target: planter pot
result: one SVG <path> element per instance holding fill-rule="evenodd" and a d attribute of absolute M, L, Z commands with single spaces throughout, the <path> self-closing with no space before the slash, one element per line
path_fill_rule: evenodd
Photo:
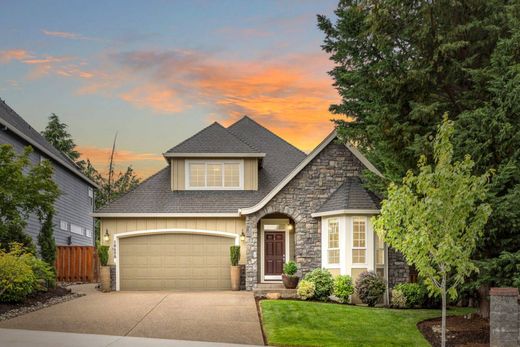
<path fill-rule="evenodd" d="M 240 266 L 231 266 L 231 289 L 234 291 L 239 291 L 240 289 Z"/>
<path fill-rule="evenodd" d="M 111 290 L 111 281 L 110 270 L 110 266 L 101 266 L 100 269 L 100 276 L 101 290 L 104 292 L 110 292 Z"/>
<path fill-rule="evenodd" d="M 282 280 L 285 288 L 288 289 L 295 289 L 297 286 L 299 282 L 299 277 L 297 276 L 289 276 L 285 274 L 282 274 Z"/>

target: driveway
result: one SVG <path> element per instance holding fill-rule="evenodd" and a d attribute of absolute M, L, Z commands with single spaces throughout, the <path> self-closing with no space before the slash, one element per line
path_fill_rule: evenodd
<path fill-rule="evenodd" d="M 255 302 L 252 293 L 227 291 L 219 292 L 121 292 L 101 293 L 95 290 L 92 285 L 75 286 L 74 291 L 87 293 L 86 296 L 17 317 L 0 323 L 0 328 L 8 328 L 108 335 L 161 338 L 167 339 L 206 341 L 263 345 L 263 340 Z"/>

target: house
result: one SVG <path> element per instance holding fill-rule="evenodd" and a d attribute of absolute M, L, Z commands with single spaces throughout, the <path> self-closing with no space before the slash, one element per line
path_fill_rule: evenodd
<path fill-rule="evenodd" d="M 54 236 L 57 245 L 94 245 L 94 220 L 91 214 L 94 208 L 94 197 L 96 185 L 84 175 L 74 162 L 46 141 L 44 137 L 34 129 L 19 115 L 4 102 L 0 99 L 0 144 L 10 144 L 20 154 L 26 146 L 30 146 L 34 149 L 30 156 L 32 163 L 38 163 L 44 160 L 48 160 L 52 163 L 54 170 L 54 180 L 61 192 L 55 203 L 54 226 Z M 40 220 L 34 215 L 30 215 L 25 231 L 32 237 L 35 246 L 37 244 L 37 237 L 41 228 Z"/>
<path fill-rule="evenodd" d="M 116 290 L 156 290 L 160 289 L 217 290 L 230 288 L 229 245 L 240 245 L 245 289 L 251 290 L 259 283 L 280 283 L 283 263 L 295 260 L 302 275 L 315 268 L 325 267 L 335 274 L 349 274 L 355 278 L 363 271 L 372 269 L 388 279 L 390 285 L 407 280 L 407 267 L 401 256 L 384 245 L 374 233 L 370 217 L 379 213 L 379 198 L 362 186 L 359 176 L 366 168 L 380 175 L 376 168 L 355 148 L 337 142 L 335 131 L 326 137 L 312 152 L 307 155 L 250 118 L 244 117 L 226 128 L 216 122 L 162 154 L 168 165 L 130 192 L 94 213 L 101 221 L 101 231 L 105 243 L 110 246 L 110 258 Z"/>

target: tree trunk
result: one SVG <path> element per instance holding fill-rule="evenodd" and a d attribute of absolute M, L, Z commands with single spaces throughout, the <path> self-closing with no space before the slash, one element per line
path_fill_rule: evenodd
<path fill-rule="evenodd" d="M 442 298 L 442 317 L 441 336 L 441 346 L 444 347 L 446 346 L 446 275 L 443 275 L 441 292 Z"/>
<path fill-rule="evenodd" d="M 482 318 L 489 318 L 490 312 L 489 290 L 489 285 L 483 285 L 478 288 L 479 297 L 479 313 Z"/>

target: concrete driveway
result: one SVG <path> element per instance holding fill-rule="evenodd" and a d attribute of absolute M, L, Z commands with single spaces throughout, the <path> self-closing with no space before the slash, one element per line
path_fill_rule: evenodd
<path fill-rule="evenodd" d="M 95 290 L 92 285 L 74 287 L 74 291 L 87 293 L 86 296 L 17 317 L 0 323 L 0 328 L 9 328 L 109 335 L 220 342 L 263 345 L 263 339 L 253 294 L 248 292 L 123 292 L 101 293 Z"/>

